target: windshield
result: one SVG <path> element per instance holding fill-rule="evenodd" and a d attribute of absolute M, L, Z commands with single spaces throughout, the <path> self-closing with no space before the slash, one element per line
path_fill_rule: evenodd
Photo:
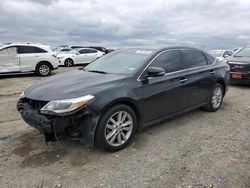
<path fill-rule="evenodd" d="M 144 64 L 146 60 L 152 53 L 152 51 L 146 50 L 129 50 L 125 51 L 120 51 L 111 53 L 100 58 L 96 60 L 84 68 L 84 70 L 89 71 L 96 71 L 111 74 L 116 74 L 129 75 L 133 74 Z"/>
<path fill-rule="evenodd" d="M 250 57 L 250 47 L 246 48 L 244 48 L 237 53 L 236 53 L 235 57 Z"/>
<path fill-rule="evenodd" d="M 214 57 L 221 57 L 223 53 L 223 51 L 209 51 L 210 54 Z"/>

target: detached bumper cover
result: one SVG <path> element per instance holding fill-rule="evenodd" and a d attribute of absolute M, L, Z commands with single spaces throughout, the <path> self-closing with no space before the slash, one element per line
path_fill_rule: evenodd
<path fill-rule="evenodd" d="M 41 115 L 38 109 L 32 108 L 30 104 L 26 102 L 22 99 L 20 99 L 17 104 L 17 109 L 20 113 L 23 119 L 26 123 L 39 130 L 40 131 L 45 131 L 48 133 L 52 133 L 52 126 L 54 121 L 54 117 L 50 119 L 43 115 Z"/>
<path fill-rule="evenodd" d="M 17 109 L 20 113 L 24 121 L 31 126 L 37 129 L 44 134 L 46 142 L 51 141 L 55 141 L 55 134 L 59 138 L 67 137 L 65 130 L 69 128 L 76 128 L 79 132 L 81 136 L 79 138 L 80 142 L 90 146 L 94 146 L 95 132 L 100 115 L 96 114 L 90 109 L 86 109 L 79 111 L 74 114 L 65 116 L 45 115 L 40 113 L 40 109 L 33 108 L 25 98 L 20 98 L 17 104 Z M 72 139 L 74 138 L 69 138 Z"/>

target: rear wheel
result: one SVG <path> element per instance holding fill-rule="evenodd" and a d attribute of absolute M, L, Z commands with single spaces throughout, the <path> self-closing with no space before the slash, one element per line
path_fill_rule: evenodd
<path fill-rule="evenodd" d="M 137 123 L 136 116 L 134 112 L 130 107 L 126 105 L 121 104 L 116 106 L 115 106 L 107 111 L 101 118 L 99 121 L 96 134 L 96 141 L 95 143 L 98 148 L 103 149 L 109 151 L 117 151 L 127 146 L 134 136 L 136 131 Z"/>
<path fill-rule="evenodd" d="M 36 74 L 40 76 L 48 76 L 51 72 L 52 68 L 51 67 L 48 63 L 44 62 L 45 63 L 39 63 L 36 68 Z"/>
<path fill-rule="evenodd" d="M 220 107 L 222 103 L 223 99 L 223 95 L 224 91 L 223 86 L 221 84 L 217 83 L 214 88 L 211 95 L 208 103 L 206 107 L 206 110 L 213 112 L 217 111 Z"/>
<path fill-rule="evenodd" d="M 64 64 L 66 67 L 70 67 L 74 65 L 74 61 L 72 59 L 68 58 L 67 58 L 64 63 Z"/>

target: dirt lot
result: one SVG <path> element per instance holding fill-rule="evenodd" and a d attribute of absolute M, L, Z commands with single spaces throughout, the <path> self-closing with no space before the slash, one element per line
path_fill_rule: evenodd
<path fill-rule="evenodd" d="M 66 141 L 59 143 L 51 143 L 47 146 L 38 132 L 23 122 L 15 106 L 19 95 L 23 89 L 42 78 L 29 75 L 0 78 L 0 187 L 189 187 L 216 187 L 231 188 L 250 187 L 250 86 L 231 86 L 229 91 L 220 110 L 215 113 L 208 113 L 199 109 L 148 129 L 138 134 L 132 144 L 124 150 L 114 153 L 108 153 L 82 145 L 78 142 Z M 69 71 L 69 68 L 59 68 L 55 73 Z"/>

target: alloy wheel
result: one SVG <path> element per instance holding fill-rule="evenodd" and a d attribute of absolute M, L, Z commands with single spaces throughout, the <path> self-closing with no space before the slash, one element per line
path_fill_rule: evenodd
<path fill-rule="evenodd" d="M 66 59 L 65 61 L 65 65 L 68 67 L 73 66 L 73 61 L 70 59 Z"/>
<path fill-rule="evenodd" d="M 41 65 L 39 68 L 39 73 L 44 76 L 48 75 L 50 71 L 50 67 L 49 66 L 44 64 L 45 65 Z"/>
<path fill-rule="evenodd" d="M 117 112 L 112 115 L 111 116 L 107 122 L 105 129 L 105 138 L 108 143 L 112 146 L 120 146 L 127 142 L 131 135 L 133 130 L 133 120 L 131 116 L 128 112 L 124 111 L 120 111 L 118 112 Z"/>
<path fill-rule="evenodd" d="M 213 92 L 212 100 L 212 104 L 213 108 L 217 109 L 221 104 L 223 95 L 222 93 L 222 89 L 220 87 L 216 87 Z"/>

